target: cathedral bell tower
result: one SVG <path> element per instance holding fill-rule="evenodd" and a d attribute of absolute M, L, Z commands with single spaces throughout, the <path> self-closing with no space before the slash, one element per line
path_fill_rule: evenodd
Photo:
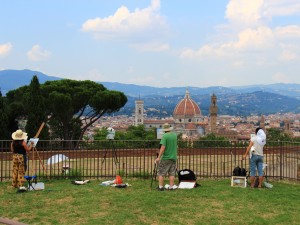
<path fill-rule="evenodd" d="M 216 133 L 217 131 L 217 114 L 218 110 L 217 103 L 217 98 L 215 94 L 213 94 L 211 98 L 210 113 L 210 121 L 211 133 Z"/>
<path fill-rule="evenodd" d="M 261 114 L 260 127 L 265 131 L 266 131 L 265 128 L 265 117 L 262 115 Z"/>
<path fill-rule="evenodd" d="M 136 100 L 135 103 L 135 126 L 142 124 L 144 124 L 144 101 L 142 100 Z"/>

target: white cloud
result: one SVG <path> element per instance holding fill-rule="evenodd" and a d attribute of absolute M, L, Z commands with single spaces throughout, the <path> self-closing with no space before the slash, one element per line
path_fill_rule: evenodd
<path fill-rule="evenodd" d="M 226 11 L 226 17 L 232 24 L 245 26 L 250 27 L 256 26 L 260 26 L 271 20 L 274 17 L 279 16 L 300 15 L 300 4 L 299 0 L 253 0 L 249 1 L 243 0 L 230 0 L 227 6 Z"/>
<path fill-rule="evenodd" d="M 151 5 L 143 9 L 136 8 L 132 13 L 126 6 L 122 6 L 116 10 L 116 11 L 113 15 L 103 18 L 98 17 L 93 19 L 89 19 L 83 23 L 82 27 L 82 31 L 87 32 L 93 33 L 94 37 L 102 39 L 109 38 L 121 38 L 133 36 L 142 36 L 146 35 L 145 32 L 150 33 L 149 31 L 159 31 L 165 27 L 166 27 L 166 23 L 163 17 L 159 14 L 160 2 L 159 0 L 152 0 Z"/>
<path fill-rule="evenodd" d="M 8 42 L 9 43 L 1 44 L 0 45 L 0 57 L 2 56 L 6 56 L 5 55 L 9 54 L 9 52 L 10 52 L 12 48 L 12 44 Z"/>
<path fill-rule="evenodd" d="M 267 17 L 282 16 L 286 16 L 300 14 L 300 4 L 299 0 L 265 0 L 265 8 L 264 15 Z"/>
<path fill-rule="evenodd" d="M 222 57 L 226 55 L 226 52 L 224 48 L 223 47 L 225 46 L 218 45 L 218 46 L 211 44 L 212 45 L 208 44 L 203 46 L 197 50 L 195 50 L 188 48 L 183 50 L 180 55 L 183 58 L 199 58 L 216 57 Z"/>
<path fill-rule="evenodd" d="M 232 23 L 237 24 L 241 24 L 247 26 L 251 26 L 255 25 L 260 24 L 263 18 L 262 17 L 263 8 L 264 4 L 264 0 L 253 0 L 249 1 L 243 0 L 232 0 L 228 3 L 226 11 L 226 15 L 225 17 Z"/>
<path fill-rule="evenodd" d="M 143 43 L 135 44 L 131 44 L 130 47 L 134 48 L 140 51 L 156 52 L 160 52 L 165 51 L 170 49 L 170 46 L 168 44 L 164 43 L 154 42 L 150 42 L 152 43 Z"/>
<path fill-rule="evenodd" d="M 296 25 L 288 25 L 290 26 L 280 27 L 275 28 L 274 32 L 277 37 L 280 38 L 295 38 L 299 39 L 300 37 L 300 26 Z"/>
<path fill-rule="evenodd" d="M 186 48 L 180 54 L 181 58 L 200 59 L 202 60 L 207 59 L 226 59 L 235 61 L 247 61 L 247 59 L 254 59 L 252 53 L 260 53 L 256 57 L 257 60 L 252 60 L 258 65 L 266 64 L 270 60 L 274 61 L 278 60 L 283 61 L 294 61 L 299 59 L 300 51 L 299 47 L 300 33 L 300 26 L 292 24 L 274 28 L 268 25 L 275 16 L 284 16 L 300 14 L 300 4 L 299 0 L 253 0 L 249 1 L 243 0 L 230 0 L 227 6 L 225 16 L 228 20 L 228 24 L 220 25 L 217 27 L 222 29 L 218 30 L 218 38 L 219 42 L 208 42 L 196 49 Z M 291 48 L 286 48 L 291 41 L 295 45 Z"/>
<path fill-rule="evenodd" d="M 49 56 L 50 58 L 51 53 L 49 51 L 42 49 L 39 45 L 35 45 L 27 52 L 27 56 L 29 60 L 34 61 L 41 61 L 47 59 Z"/>
<path fill-rule="evenodd" d="M 256 29 L 249 28 L 242 31 L 237 35 L 237 41 L 225 42 L 227 43 L 209 44 L 205 45 L 195 51 L 191 49 L 186 49 L 181 52 L 181 57 L 185 58 L 204 57 L 227 57 L 231 55 L 239 54 L 249 52 L 266 50 L 274 46 L 274 42 L 275 42 L 272 30 L 270 28 L 261 26 Z"/>
<path fill-rule="evenodd" d="M 279 55 L 279 59 L 280 61 L 289 62 L 296 61 L 300 59 L 299 55 L 300 51 L 300 47 L 298 45 L 292 44 L 282 44 L 280 45 L 281 49 L 281 54 Z"/>
<path fill-rule="evenodd" d="M 255 49 L 259 50 L 266 49 L 272 47 L 274 43 L 274 39 L 272 30 L 271 29 L 267 27 L 262 26 L 255 29 L 248 29 L 244 30 L 238 34 L 238 42 L 232 43 L 233 48 L 239 50 L 251 50 Z"/>

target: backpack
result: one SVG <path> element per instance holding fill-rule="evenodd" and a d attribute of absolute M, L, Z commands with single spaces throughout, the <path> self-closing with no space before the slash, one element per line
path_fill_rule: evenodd
<path fill-rule="evenodd" d="M 241 168 L 238 166 L 234 168 L 233 172 L 233 176 L 246 176 L 247 172 L 247 171 L 245 168 Z"/>
<path fill-rule="evenodd" d="M 233 172 L 233 176 L 240 176 L 241 174 L 241 168 L 238 166 L 234 168 Z"/>
<path fill-rule="evenodd" d="M 247 174 L 247 170 L 245 168 L 241 168 L 240 176 L 245 176 L 246 178 Z"/>
<path fill-rule="evenodd" d="M 187 169 L 183 169 L 183 170 L 178 171 L 178 175 L 179 183 L 183 181 L 196 181 L 197 179 L 195 173 L 191 170 Z M 195 186 L 196 187 L 200 186 L 200 184 L 196 183 Z"/>

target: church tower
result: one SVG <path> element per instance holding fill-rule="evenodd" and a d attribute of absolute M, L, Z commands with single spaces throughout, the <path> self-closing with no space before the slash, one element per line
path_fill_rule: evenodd
<path fill-rule="evenodd" d="M 144 101 L 142 100 L 136 100 L 135 103 L 135 126 L 142 124 L 144 124 Z"/>
<path fill-rule="evenodd" d="M 211 131 L 212 133 L 216 133 L 217 131 L 217 114 L 218 110 L 217 103 L 217 98 L 215 94 L 213 94 L 211 98 L 210 113 L 210 123 Z"/>
<path fill-rule="evenodd" d="M 265 117 L 262 115 L 261 114 L 260 126 L 265 132 Z"/>
<path fill-rule="evenodd" d="M 290 130 L 291 125 L 290 120 L 286 119 L 284 121 L 284 130 L 285 132 L 289 132 Z"/>
<path fill-rule="evenodd" d="M 287 117 L 284 121 L 284 133 L 285 133 L 290 136 L 292 137 L 293 136 L 293 132 L 291 132 L 291 122 Z"/>

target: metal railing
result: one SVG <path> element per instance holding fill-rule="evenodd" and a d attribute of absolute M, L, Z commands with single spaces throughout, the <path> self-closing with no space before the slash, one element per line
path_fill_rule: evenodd
<path fill-rule="evenodd" d="M 102 179 L 112 177 L 118 174 L 124 177 L 134 177 L 147 178 L 151 177 L 155 166 L 154 162 L 159 146 L 159 140 L 149 141 L 129 141 L 109 140 L 88 142 L 86 141 L 75 141 L 56 141 L 58 140 L 44 141 L 40 140 L 35 149 L 28 154 L 28 162 L 27 175 L 36 175 L 40 178 L 70 178 L 93 179 Z M 198 178 L 226 178 L 232 176 L 232 172 L 235 166 L 243 167 L 249 170 L 249 160 L 242 161 L 242 157 L 246 149 L 248 143 L 240 142 L 216 141 L 194 141 L 193 143 L 183 142 L 178 142 L 178 157 L 177 166 L 178 170 L 185 169 L 192 169 Z M 268 142 L 264 149 L 264 160 L 267 165 L 265 173 L 268 177 L 281 179 L 300 180 L 299 174 L 300 154 L 300 143 L 288 142 Z M 10 151 L 10 146 L 11 140 L 7 141 L 0 141 L 0 181 L 8 180 L 12 178 L 12 154 Z"/>

